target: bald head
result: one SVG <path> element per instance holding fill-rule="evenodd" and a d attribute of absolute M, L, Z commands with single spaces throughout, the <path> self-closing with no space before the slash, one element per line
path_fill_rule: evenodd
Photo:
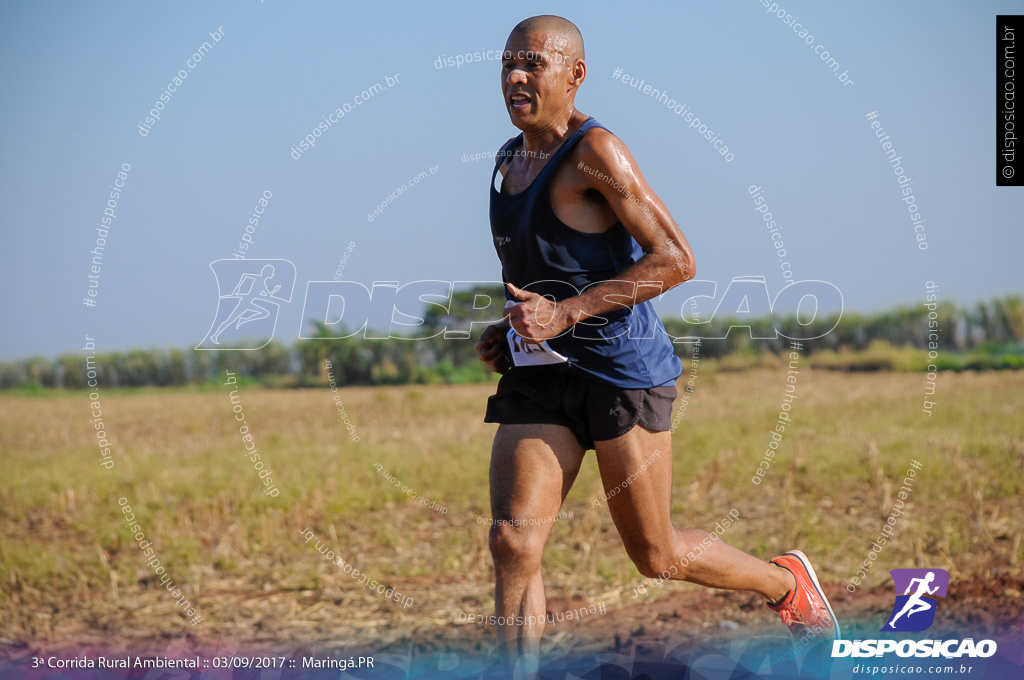
<path fill-rule="evenodd" d="M 510 33 L 502 57 L 502 90 L 508 112 L 514 125 L 525 131 L 533 129 L 544 130 L 566 125 L 568 120 L 576 116 L 574 101 L 576 93 L 586 78 L 583 41 L 579 31 L 573 23 L 561 17 L 550 15 L 541 15 L 522 20 Z"/>
<path fill-rule="evenodd" d="M 551 15 L 541 15 L 525 19 L 515 26 L 510 35 L 510 40 L 513 36 L 520 35 L 546 36 L 546 47 L 558 51 L 570 65 L 577 60 L 585 59 L 583 38 L 578 28 L 570 21 L 562 17 Z"/>

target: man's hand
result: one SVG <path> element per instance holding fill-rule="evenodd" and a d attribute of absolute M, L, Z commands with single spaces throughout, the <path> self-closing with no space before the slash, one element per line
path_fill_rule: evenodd
<path fill-rule="evenodd" d="M 511 368 L 507 352 L 507 344 L 506 337 L 509 327 L 506 321 L 487 327 L 475 345 L 478 356 L 492 371 L 503 374 Z"/>
<path fill-rule="evenodd" d="M 511 326 L 525 342 L 538 343 L 558 336 L 575 323 L 575 320 L 568 318 L 567 305 L 561 305 L 535 293 L 520 289 L 508 282 L 507 287 L 514 297 L 521 301 L 506 308 L 506 316 Z"/>

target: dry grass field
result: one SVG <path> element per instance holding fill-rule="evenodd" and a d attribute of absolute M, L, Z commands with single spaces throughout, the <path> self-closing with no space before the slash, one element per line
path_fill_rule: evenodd
<path fill-rule="evenodd" d="M 360 644 L 388 648 L 403 640 L 459 640 L 485 647 L 493 631 L 458 621 L 460 612 L 491 614 L 493 586 L 487 540 L 489 446 L 496 426 L 482 423 L 483 406 L 494 385 L 342 389 L 343 404 L 359 442 L 350 437 L 327 390 L 239 389 L 237 402 L 280 495 L 267 497 L 245 448 L 227 389 L 100 391 L 103 427 L 112 445 L 113 469 L 101 467 L 88 394 L 0 395 L 5 424 L 0 433 L 0 653 L 10 659 L 31 649 L 100 646 L 107 650 L 176 641 L 195 649 L 215 643 L 267 649 L 326 649 Z M 802 369 L 790 426 L 762 485 L 751 484 L 782 402 L 784 371 L 717 372 L 702 366 L 690 404 L 674 437 L 674 517 L 677 524 L 709 528 L 733 507 L 741 516 L 724 540 L 766 559 L 795 546 L 811 556 L 844 625 L 877 629 L 893 601 L 889 568 L 938 566 L 951 572 L 953 587 L 937 621 L 947 627 L 970 624 L 1021 632 L 1024 461 L 1023 372 L 941 374 L 932 417 L 922 413 L 923 374 L 852 374 Z M 573 517 L 555 522 L 544 565 L 550 606 L 555 611 L 601 602 L 610 614 L 554 626 L 547 645 L 575 641 L 610 650 L 631 636 L 727 634 L 720 621 L 738 622 L 740 631 L 782 629 L 752 595 L 719 593 L 675 582 L 634 597 L 643 579 L 627 559 L 604 505 L 591 506 L 604 493 L 591 455 L 564 507 Z M 845 589 L 888 515 L 912 458 L 922 463 L 907 508 L 864 587 L 851 596 Z M 164 568 L 204 619 L 193 627 L 163 585 L 124 524 L 119 498 L 126 500 Z M 307 529 L 348 563 L 415 600 L 406 609 L 369 591 L 324 558 L 300 534 Z M 378 463 L 411 490 L 445 508 L 444 514 L 416 502 L 377 471 Z"/>

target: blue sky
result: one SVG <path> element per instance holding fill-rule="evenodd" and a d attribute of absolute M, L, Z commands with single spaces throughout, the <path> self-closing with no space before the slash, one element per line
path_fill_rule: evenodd
<path fill-rule="evenodd" d="M 76 351 L 89 333 L 101 351 L 148 346 L 195 346 L 209 329 L 218 299 L 210 262 L 231 256 L 262 193 L 271 193 L 247 257 L 289 259 L 297 269 L 296 297 L 282 308 L 276 339 L 296 341 L 306 281 L 330 279 L 350 242 L 354 242 L 343 276 L 353 281 L 496 280 L 500 272 L 487 225 L 488 160 L 463 163 L 462 155 L 492 151 L 514 134 L 500 97 L 498 60 L 435 68 L 437 58 L 501 48 L 514 23 L 532 14 L 556 13 L 575 21 L 585 37 L 589 72 L 576 104 L 624 139 L 695 249 L 700 278 L 719 282 L 719 296 L 734 276 L 764 276 L 772 296 L 784 284 L 779 257 L 746 189 L 760 185 L 781 233 L 795 279 L 831 281 L 842 291 L 846 309 L 866 312 L 924 299 L 926 280 L 938 283 L 941 298 L 963 303 L 1021 290 L 1022 189 L 995 187 L 995 14 L 1012 14 L 1021 5 L 1009 2 L 779 3 L 815 36 L 811 47 L 757 0 L 723 3 L 593 3 L 571 2 L 385 4 L 250 2 L 227 3 L 6 3 L 0 11 L 0 197 L 4 243 L 1 359 Z M 921 251 L 894 175 L 864 115 L 875 110 L 912 181 L 930 247 Z M 668 93 L 709 125 L 735 156 L 729 162 L 665 105 L 611 77 L 616 68 Z M 107 239 L 95 307 L 84 306 L 99 221 L 122 163 L 131 165 Z M 221 26 L 224 33 L 182 81 L 145 137 L 138 127 L 175 74 Z M 348 103 L 352 108 L 297 159 L 290 152 L 326 115 Z M 410 178 L 433 166 L 437 171 L 394 200 L 371 224 L 366 214 Z M 844 86 L 814 52 L 819 43 L 853 82 Z M 355 106 L 352 98 L 390 76 L 396 84 Z"/>

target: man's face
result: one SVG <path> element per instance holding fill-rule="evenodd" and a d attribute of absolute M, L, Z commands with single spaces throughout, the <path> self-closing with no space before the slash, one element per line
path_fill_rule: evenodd
<path fill-rule="evenodd" d="M 511 121 L 516 127 L 524 130 L 542 128 L 553 123 L 569 106 L 573 89 L 571 73 L 573 64 L 559 49 L 555 40 L 544 33 L 526 33 L 512 33 L 506 45 L 502 63 L 502 90 Z"/>

